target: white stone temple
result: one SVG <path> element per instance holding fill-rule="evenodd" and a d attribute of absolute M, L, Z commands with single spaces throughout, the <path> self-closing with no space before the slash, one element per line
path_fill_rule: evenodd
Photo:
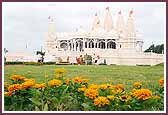
<path fill-rule="evenodd" d="M 128 19 L 126 23 L 124 21 L 121 11 L 118 12 L 118 18 L 116 23 L 115 26 L 113 21 L 109 7 L 107 7 L 105 13 L 104 23 L 99 18 L 98 14 L 96 13 L 94 17 L 92 26 L 90 31 L 85 31 L 82 27 L 82 25 L 76 32 L 68 33 L 65 32 L 61 33 L 56 32 L 55 25 L 55 21 L 52 17 L 49 22 L 49 29 L 45 45 L 46 52 L 45 61 L 58 61 L 58 58 L 64 60 L 62 61 L 67 61 L 67 57 L 71 58 L 75 58 L 85 54 L 92 55 L 92 57 L 95 53 L 96 55 L 101 56 L 97 63 L 104 63 L 105 60 L 108 65 L 112 64 L 121 65 L 154 65 L 165 62 L 164 61 L 164 55 L 162 54 L 158 54 L 150 52 L 146 53 L 145 54 L 142 50 L 143 44 L 143 40 L 137 32 L 134 23 L 135 20 L 133 14 L 133 10 L 130 11 Z M 66 25 L 69 26 L 71 25 Z"/>
<path fill-rule="evenodd" d="M 83 55 L 87 54 L 92 56 L 95 55 L 100 57 L 98 60 L 98 64 L 106 62 L 106 64 L 111 65 L 109 64 L 124 65 L 154 65 L 159 64 L 164 62 L 164 55 L 162 54 L 157 54 L 152 52 L 144 53 L 142 49 L 143 49 L 143 40 L 140 35 L 136 30 L 136 28 L 134 22 L 135 20 L 133 14 L 134 14 L 132 9 L 128 14 L 129 14 L 127 21 L 125 22 L 123 17 L 121 11 L 118 12 L 117 17 L 118 17 L 116 22 L 113 22 L 113 17 L 111 14 L 109 7 L 108 6 L 105 10 L 105 16 L 103 21 L 100 20 L 98 15 L 97 12 L 93 18 L 93 22 L 91 26 L 90 31 L 85 31 L 80 25 L 80 28 L 75 32 L 61 32 L 63 33 L 56 32 L 56 26 L 55 22 L 56 20 L 51 17 L 49 17 L 49 26 L 45 42 L 45 52 L 46 52 L 44 60 L 46 62 L 54 62 L 59 63 L 60 60 L 66 63 L 68 56 L 69 58 L 70 63 L 75 63 L 76 61 L 76 57 L 79 57 L 80 55 L 85 56 Z M 22 55 L 19 57 L 15 55 L 7 55 L 7 61 L 17 61 L 31 61 L 37 61 L 37 59 Z M 66 26 L 70 26 L 72 25 L 68 25 Z M 13 57 L 17 57 L 16 59 Z"/>

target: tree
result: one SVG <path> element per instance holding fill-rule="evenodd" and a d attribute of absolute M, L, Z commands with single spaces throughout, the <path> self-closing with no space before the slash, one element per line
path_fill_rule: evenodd
<path fill-rule="evenodd" d="M 149 48 L 144 51 L 145 52 L 151 52 L 151 51 L 155 53 L 162 54 L 164 51 L 164 44 L 154 46 L 156 45 L 152 44 Z"/>
<path fill-rule="evenodd" d="M 4 54 L 5 52 L 4 59 L 5 63 L 6 61 L 6 53 L 8 53 L 8 51 L 5 47 L 4 49 Z"/>
<path fill-rule="evenodd" d="M 43 62 L 44 60 L 45 52 L 42 51 L 42 49 L 41 47 L 41 51 L 37 51 L 36 54 L 37 55 L 41 55 L 41 59 L 38 59 L 38 62 Z"/>

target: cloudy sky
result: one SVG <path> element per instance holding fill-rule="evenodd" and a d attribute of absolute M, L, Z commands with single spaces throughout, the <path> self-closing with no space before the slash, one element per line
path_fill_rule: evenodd
<path fill-rule="evenodd" d="M 81 26 L 87 31 L 91 31 L 91 25 L 93 21 L 93 18 L 96 12 L 100 18 L 101 24 L 104 21 L 105 9 L 109 5 L 114 25 L 115 26 L 118 11 L 122 11 L 124 18 L 125 23 L 126 23 L 128 16 L 129 11 L 132 9 L 134 10 L 135 22 L 136 30 L 141 33 L 142 37 L 144 41 L 144 49 L 148 48 L 152 43 L 157 44 L 164 43 L 165 32 L 166 22 L 165 24 L 166 12 L 166 3 L 142 3 L 134 2 L 136 3 L 124 2 L 78 2 L 80 3 L 70 2 L 40 2 L 34 3 L 28 2 L 29 3 L 23 2 L 13 2 L 15 3 L 8 2 L 4 2 L 3 5 L 3 29 L 4 47 L 8 49 L 10 53 L 11 52 L 22 51 L 26 51 L 33 54 L 33 51 L 40 50 L 41 46 L 45 47 L 44 46 L 44 42 L 46 38 L 46 33 L 48 30 L 48 17 L 51 16 L 55 18 L 56 23 L 55 27 L 57 32 L 73 32 Z"/>

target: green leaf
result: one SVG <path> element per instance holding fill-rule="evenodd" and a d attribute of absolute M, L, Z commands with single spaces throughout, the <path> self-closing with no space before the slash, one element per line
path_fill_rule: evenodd
<path fill-rule="evenodd" d="M 39 100 L 36 98 L 32 98 L 30 99 L 35 105 L 40 106 L 41 104 L 40 100 Z"/>
<path fill-rule="evenodd" d="M 84 103 L 82 104 L 81 104 L 84 108 L 85 109 L 90 109 L 91 108 L 90 103 Z"/>
<path fill-rule="evenodd" d="M 40 110 L 36 105 L 35 107 L 35 111 L 40 111 Z"/>
<path fill-rule="evenodd" d="M 44 106 L 43 112 L 44 111 L 48 111 L 48 106 L 47 102 Z"/>

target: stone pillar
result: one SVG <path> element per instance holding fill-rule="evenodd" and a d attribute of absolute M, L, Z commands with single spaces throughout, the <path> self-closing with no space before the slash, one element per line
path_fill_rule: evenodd
<path fill-rule="evenodd" d="M 74 43 L 74 51 L 76 51 L 76 40 Z"/>
<path fill-rule="evenodd" d="M 77 50 L 78 51 L 80 51 L 80 42 L 77 42 L 78 45 Z"/>
<path fill-rule="evenodd" d="M 105 39 L 105 49 L 107 49 L 107 39 Z"/>
<path fill-rule="evenodd" d="M 87 41 L 87 48 L 89 48 L 89 38 Z"/>
<path fill-rule="evenodd" d="M 83 38 L 83 48 L 82 48 L 84 51 L 85 47 L 85 38 Z"/>
<path fill-rule="evenodd" d="M 94 39 L 94 47 L 92 48 L 96 48 L 96 39 Z"/>

